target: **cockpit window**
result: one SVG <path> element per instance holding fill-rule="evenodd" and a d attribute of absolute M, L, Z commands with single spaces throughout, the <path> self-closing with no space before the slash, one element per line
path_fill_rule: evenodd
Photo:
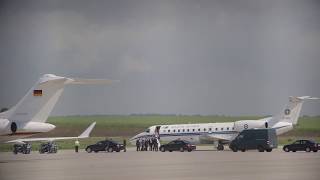
<path fill-rule="evenodd" d="M 150 131 L 149 127 L 148 129 L 145 130 L 145 132 L 149 133 Z"/>

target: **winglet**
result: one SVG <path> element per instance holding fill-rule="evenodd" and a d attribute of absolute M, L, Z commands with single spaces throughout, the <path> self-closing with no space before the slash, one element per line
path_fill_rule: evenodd
<path fill-rule="evenodd" d="M 82 134 L 77 137 L 80 138 L 88 138 L 91 132 L 95 126 L 96 124 L 96 122 L 93 122 Z"/>
<path fill-rule="evenodd" d="M 77 84 L 81 85 L 86 84 L 99 84 L 97 85 L 110 84 L 116 82 L 120 82 L 117 80 L 101 79 L 88 79 L 72 78 L 68 78 L 68 82 L 67 80 L 66 84 Z"/>

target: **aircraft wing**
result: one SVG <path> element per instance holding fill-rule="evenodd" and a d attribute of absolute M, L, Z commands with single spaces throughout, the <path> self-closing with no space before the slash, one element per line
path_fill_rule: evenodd
<path fill-rule="evenodd" d="M 94 122 L 83 132 L 78 136 L 76 137 L 55 137 L 39 138 L 24 138 L 11 141 L 6 142 L 9 143 L 15 143 L 24 144 L 26 142 L 44 141 L 53 141 L 60 140 L 77 139 L 88 138 L 91 132 L 95 126 L 96 124 L 96 122 Z"/>
<path fill-rule="evenodd" d="M 229 141 L 233 140 L 236 136 L 235 134 L 224 134 L 212 133 L 210 134 L 209 134 L 201 136 L 201 138 L 211 140 L 224 140 Z"/>

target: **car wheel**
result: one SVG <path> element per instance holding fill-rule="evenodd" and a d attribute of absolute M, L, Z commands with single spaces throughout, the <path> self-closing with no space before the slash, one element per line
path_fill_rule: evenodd
<path fill-rule="evenodd" d="M 272 151 L 272 149 L 268 149 L 265 151 L 270 152 Z"/>
<path fill-rule="evenodd" d="M 180 152 L 184 152 L 184 148 L 182 146 L 180 149 Z"/>
<path fill-rule="evenodd" d="M 191 152 L 192 150 L 193 149 L 188 149 L 188 152 Z"/>
<path fill-rule="evenodd" d="M 163 147 L 161 147 L 160 150 L 161 152 L 165 152 L 165 148 Z"/>
<path fill-rule="evenodd" d="M 87 149 L 86 147 L 86 152 L 91 153 L 92 151 L 92 150 L 89 146 Z"/>
<path fill-rule="evenodd" d="M 233 147 L 232 150 L 233 152 L 237 152 L 238 151 L 237 147 Z"/>
<path fill-rule="evenodd" d="M 169 150 L 169 152 L 172 152 L 172 150 Z"/>
<path fill-rule="evenodd" d="M 241 149 L 242 152 L 245 152 L 247 150 L 245 149 Z"/>
<path fill-rule="evenodd" d="M 319 150 L 313 150 L 313 152 L 317 152 Z"/>
<path fill-rule="evenodd" d="M 108 147 L 110 148 L 107 148 L 108 153 L 109 152 L 113 152 L 113 148 L 112 147 Z"/>
<path fill-rule="evenodd" d="M 288 147 L 284 147 L 283 149 L 285 152 L 289 152 L 290 151 Z"/>
<path fill-rule="evenodd" d="M 292 150 L 292 152 L 296 152 L 296 150 Z"/>
<path fill-rule="evenodd" d="M 308 152 L 312 151 L 311 150 L 311 148 L 310 147 L 306 147 L 305 151 Z"/>
<path fill-rule="evenodd" d="M 261 146 L 259 146 L 258 149 L 259 152 L 264 152 L 264 148 Z"/>

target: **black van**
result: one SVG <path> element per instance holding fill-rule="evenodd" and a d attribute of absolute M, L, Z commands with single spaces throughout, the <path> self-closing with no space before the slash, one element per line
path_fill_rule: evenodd
<path fill-rule="evenodd" d="M 230 143 L 229 147 L 232 151 L 237 152 L 239 149 L 243 152 L 247 150 L 257 149 L 260 152 L 265 152 L 263 151 L 271 152 L 273 148 L 277 148 L 277 138 L 275 129 L 247 129 L 249 130 L 244 130 Z"/>

